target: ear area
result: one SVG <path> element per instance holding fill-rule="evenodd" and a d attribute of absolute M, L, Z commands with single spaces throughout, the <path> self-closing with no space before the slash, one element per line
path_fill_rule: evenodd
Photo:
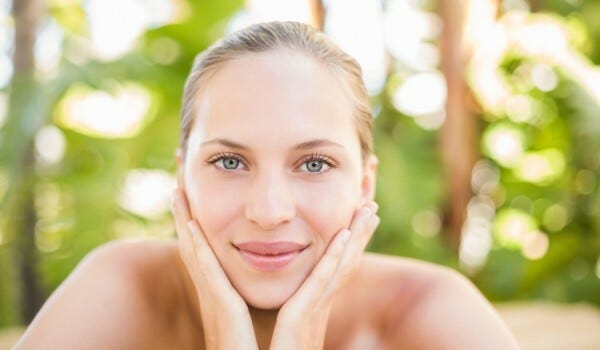
<path fill-rule="evenodd" d="M 376 184 L 376 179 L 378 164 L 379 162 L 377 157 L 373 153 L 366 158 L 363 166 L 363 170 L 361 182 L 361 196 L 360 203 L 365 204 L 373 200 L 375 196 Z"/>

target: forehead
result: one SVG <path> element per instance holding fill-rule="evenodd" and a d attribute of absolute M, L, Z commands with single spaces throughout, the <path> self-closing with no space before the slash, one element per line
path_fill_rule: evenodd
<path fill-rule="evenodd" d="M 226 63 L 208 81 L 197 97 L 195 128 L 201 128 L 204 135 L 212 137 L 226 136 L 244 138 L 248 136 L 248 130 L 263 135 L 275 131 L 293 141 L 304 141 L 309 133 L 311 138 L 330 138 L 337 139 L 350 137 L 347 133 L 356 134 L 356 129 L 352 115 L 352 104 L 345 92 L 342 84 L 324 64 L 306 55 L 288 50 L 277 50 L 261 53 L 252 53 Z M 228 135 L 220 135 L 226 131 Z"/>

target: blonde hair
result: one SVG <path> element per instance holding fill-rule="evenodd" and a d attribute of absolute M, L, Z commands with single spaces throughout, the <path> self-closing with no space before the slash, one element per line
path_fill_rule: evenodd
<path fill-rule="evenodd" d="M 193 123 L 195 107 L 198 91 L 218 69 L 228 62 L 245 55 L 280 49 L 291 49 L 308 55 L 325 64 L 336 77 L 341 80 L 341 84 L 354 105 L 356 125 L 361 148 L 361 153 L 363 160 L 373 152 L 372 132 L 373 128 L 373 119 L 367 92 L 363 81 L 361 68 L 357 61 L 343 51 L 324 35 L 308 25 L 302 23 L 288 21 L 286 22 L 272 22 L 256 24 L 234 33 L 218 41 L 197 56 L 185 85 L 182 105 L 180 133 L 181 137 L 181 148 L 185 157 L 187 142 Z"/>

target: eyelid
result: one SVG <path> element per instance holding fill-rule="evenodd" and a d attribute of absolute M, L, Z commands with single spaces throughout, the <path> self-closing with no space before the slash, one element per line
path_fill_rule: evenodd
<path fill-rule="evenodd" d="M 226 158 L 232 158 L 238 160 L 243 166 L 246 170 L 248 168 L 244 157 L 238 154 L 229 152 L 221 152 L 211 156 L 208 160 L 207 158 L 206 163 L 215 165 L 214 164 L 217 162 Z"/>
<path fill-rule="evenodd" d="M 328 156 L 324 155 L 320 153 L 312 153 L 302 157 L 298 162 L 295 167 L 297 168 L 310 161 L 318 160 L 323 162 L 330 168 L 335 168 L 339 165 L 334 159 Z M 220 160 L 227 158 L 232 158 L 238 160 L 242 164 L 245 169 L 248 169 L 247 162 L 245 158 L 241 155 L 236 153 L 228 152 L 220 152 L 206 159 L 206 163 L 213 165 Z M 310 173 L 315 174 L 320 174 L 328 170 L 322 172 Z"/>
<path fill-rule="evenodd" d="M 334 167 L 338 165 L 338 163 L 332 158 L 319 153 L 313 153 L 302 157 L 301 161 L 300 159 L 300 164 L 304 163 L 311 160 L 317 160 L 325 162 L 328 165 Z"/>
<path fill-rule="evenodd" d="M 329 168 L 328 169 L 324 171 L 314 172 L 307 172 L 316 175 L 321 174 L 325 172 L 326 172 L 331 168 L 336 168 L 339 164 L 332 158 L 319 153 L 312 153 L 312 154 L 302 157 L 297 166 L 298 167 L 299 167 L 308 162 L 311 161 L 317 160 L 322 162 L 326 164 Z"/>

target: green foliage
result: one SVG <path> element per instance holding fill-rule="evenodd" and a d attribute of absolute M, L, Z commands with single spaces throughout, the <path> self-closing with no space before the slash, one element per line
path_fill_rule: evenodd
<path fill-rule="evenodd" d="M 146 31 L 136 48 L 115 62 L 102 62 L 89 57 L 81 61 L 63 56 L 57 76 L 25 88 L 30 95 L 12 96 L 12 113 L 27 116 L 22 120 L 10 119 L 0 130 L 0 195 L 8 194 L 23 175 L 20 161 L 36 132 L 44 125 L 55 125 L 65 137 L 65 154 L 58 164 L 37 166 L 33 177 L 37 222 L 35 238 L 39 260 L 37 267 L 47 295 L 56 288 L 90 250 L 112 239 L 129 236 L 173 237 L 172 222 L 168 211 L 149 219 L 126 211 L 119 205 L 119 192 L 130 169 L 158 169 L 175 173 L 175 151 L 178 145 L 179 111 L 183 85 L 195 56 L 222 35 L 232 14 L 244 4 L 239 0 L 222 1 L 188 1 L 185 21 Z M 482 152 L 486 155 L 485 135 L 500 126 L 515 130 L 522 135 L 527 152 L 554 150 L 564 158 L 564 170 L 543 181 L 524 181 L 518 172 L 497 162 L 488 154 L 486 159 L 498 169 L 501 184 L 494 196 L 498 218 L 503 210 L 523 213 L 549 237 L 548 251 L 538 260 L 527 259 L 511 242 L 497 237 L 484 267 L 471 277 L 491 300 L 531 298 L 565 301 L 588 301 L 600 305 L 600 279 L 596 276 L 600 251 L 600 131 L 599 106 L 580 85 L 555 67 L 559 81 L 552 91 L 537 90 L 519 69 L 538 62 L 517 52 L 511 52 L 500 68 L 514 94 L 521 94 L 530 101 L 534 115 L 529 122 L 520 122 L 482 110 Z M 385 92 L 372 98 L 376 112 L 375 149 L 380 161 L 377 194 L 382 222 L 368 249 L 372 251 L 423 259 L 459 268 L 458 256 L 445 245 L 442 218 L 445 192 L 437 132 L 424 130 L 411 118 L 396 111 Z M 128 137 L 104 138 L 86 134 L 61 123 L 61 104 L 75 87 L 115 94 L 127 83 L 139 84 L 149 93 L 152 102 L 138 133 Z M 559 1 L 541 1 L 541 6 L 562 15 L 579 37 L 574 43 L 597 65 L 600 61 L 600 1 Z M 20 293 L 14 255 L 15 232 L 10 231 L 10 209 L 4 205 L 0 219 L 0 327 L 20 322 L 16 307 Z M 49 14 L 66 32 L 64 47 L 74 49 L 88 30 L 85 15 L 80 6 L 67 2 L 51 2 Z M 393 71 L 388 82 L 391 87 L 399 84 Z"/>
<path fill-rule="evenodd" d="M 150 219 L 137 216 L 122 209 L 118 204 L 118 194 L 129 169 L 160 169 L 175 173 L 175 150 L 178 145 L 179 111 L 183 85 L 195 56 L 222 35 L 229 19 L 244 3 L 239 0 L 224 1 L 190 1 L 184 3 L 184 21 L 146 31 L 136 48 L 115 62 L 104 62 L 80 53 L 82 37 L 88 33 L 87 19 L 79 3 L 50 2 L 48 16 L 54 19 L 64 32 L 63 50 L 70 53 L 62 57 L 56 78 L 47 79 L 42 83 L 14 81 L 10 90 L 27 91 L 27 94 L 13 95 L 7 123 L 0 130 L 0 140 L 3 144 L 0 154 L 1 184 L 8 184 L 7 189 L 0 185 L 0 198 L 14 198 L 17 184 L 23 177 L 23 170 L 19 165 L 24 153 L 38 130 L 45 125 L 57 125 L 65 139 L 65 153 L 59 164 L 36 165 L 34 192 L 37 217 L 35 243 L 38 248 L 38 273 L 47 296 L 59 285 L 89 251 L 106 242 L 119 237 L 140 235 L 164 237 L 174 235 L 169 213 Z M 61 105 L 74 88 L 97 89 L 114 95 L 121 86 L 131 82 L 141 85 L 151 95 L 151 105 L 137 134 L 131 137 L 119 138 L 104 138 L 79 132 L 61 123 Z M 6 201 L 2 211 L 2 230 L 0 236 L 0 327 L 21 322 L 18 307 L 21 295 L 20 276 L 14 264 L 20 258 L 15 253 L 18 232 L 11 232 L 13 219 Z M 166 60 L 164 56 L 169 49 L 176 51 L 174 57 Z M 16 84 L 29 84 L 19 89 Z M 16 118 L 25 115 L 26 119 Z"/>

